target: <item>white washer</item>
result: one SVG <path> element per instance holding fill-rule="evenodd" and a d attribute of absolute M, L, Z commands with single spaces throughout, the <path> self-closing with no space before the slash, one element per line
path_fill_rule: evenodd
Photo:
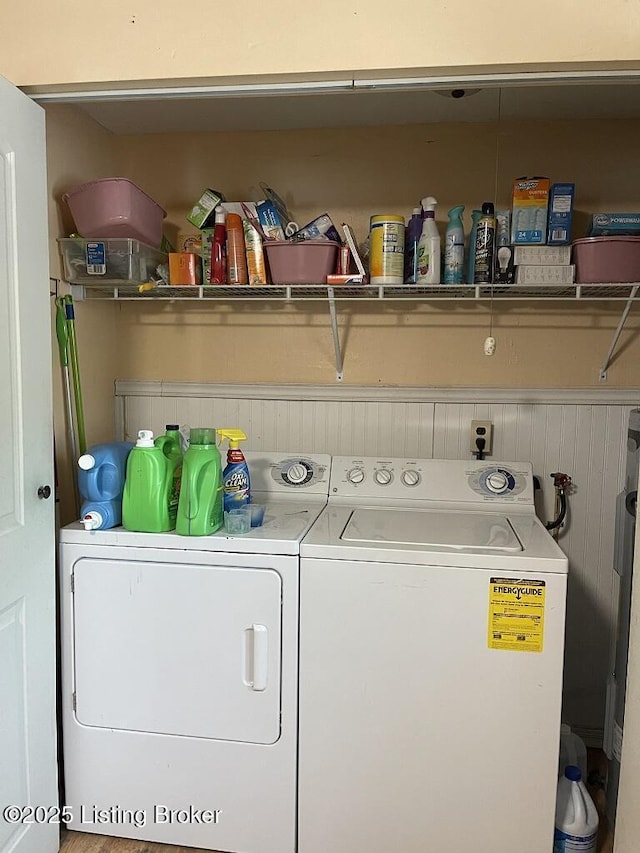
<path fill-rule="evenodd" d="M 371 853 L 445 851 L 460 853 L 536 853 L 552 849 L 561 704 L 567 559 L 534 513 L 532 470 L 530 464 L 333 457 L 329 503 L 301 545 L 299 785 L 298 853 Z"/>
<path fill-rule="evenodd" d="M 206 537 L 132 533 L 121 529 L 87 532 L 77 523 L 61 531 L 62 702 L 66 802 L 72 813 L 71 829 L 241 853 L 293 853 L 295 848 L 296 794 L 299 544 L 327 501 L 330 456 L 248 453 L 254 502 L 266 503 L 265 523 L 244 536 L 228 537 L 222 532 Z"/>

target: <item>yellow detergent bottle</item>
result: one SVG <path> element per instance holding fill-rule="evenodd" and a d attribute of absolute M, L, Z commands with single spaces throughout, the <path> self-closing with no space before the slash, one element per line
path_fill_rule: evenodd
<path fill-rule="evenodd" d="M 250 504 L 250 478 L 248 466 L 239 445 L 240 441 L 246 440 L 247 436 L 241 429 L 218 429 L 217 432 L 222 440 L 227 439 L 229 443 L 227 455 L 227 464 L 223 473 L 224 505 L 224 512 Z"/>

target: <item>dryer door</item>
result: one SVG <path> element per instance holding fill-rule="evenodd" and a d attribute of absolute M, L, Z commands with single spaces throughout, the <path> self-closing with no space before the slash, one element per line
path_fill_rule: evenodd
<path fill-rule="evenodd" d="M 276 742 L 280 733 L 281 587 L 281 577 L 275 570 L 82 558 L 74 566 L 74 606 L 75 705 L 78 722 L 87 726 L 268 744 Z"/>

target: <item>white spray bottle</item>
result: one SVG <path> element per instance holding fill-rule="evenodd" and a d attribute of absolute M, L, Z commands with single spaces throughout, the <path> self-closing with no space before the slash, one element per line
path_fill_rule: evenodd
<path fill-rule="evenodd" d="M 434 197 L 427 197 L 422 200 L 422 205 L 425 215 L 417 252 L 417 284 L 440 284 L 440 269 L 441 241 L 435 221 L 435 209 L 437 202 Z"/>

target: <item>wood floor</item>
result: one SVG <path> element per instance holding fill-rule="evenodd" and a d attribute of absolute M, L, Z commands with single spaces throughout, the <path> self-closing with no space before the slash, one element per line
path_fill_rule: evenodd
<path fill-rule="evenodd" d="M 188 847 L 139 841 L 77 832 L 70 832 L 62 830 L 60 853 L 212 853 L 212 851 Z"/>

